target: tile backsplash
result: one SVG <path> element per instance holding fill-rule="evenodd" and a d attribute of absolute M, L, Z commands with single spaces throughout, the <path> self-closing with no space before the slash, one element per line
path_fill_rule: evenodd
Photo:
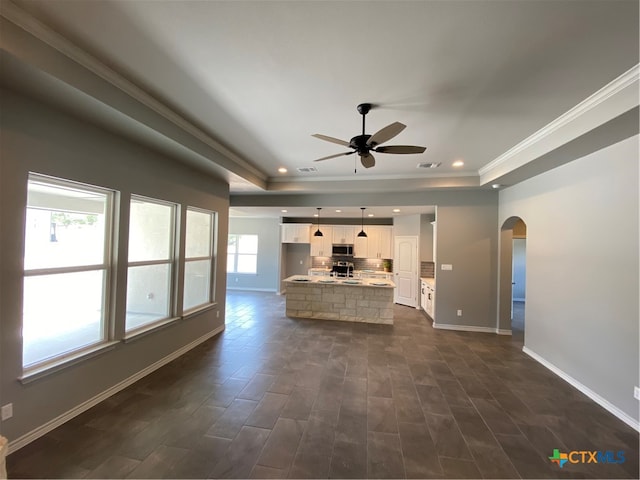
<path fill-rule="evenodd" d="M 383 259 L 370 259 L 347 257 L 341 257 L 336 256 L 332 257 L 312 257 L 312 268 L 321 268 L 325 267 L 332 268 L 333 262 L 342 261 L 353 262 L 355 270 L 370 270 L 383 271 Z M 389 260 L 391 263 L 391 271 L 393 271 L 393 261 Z"/>
<path fill-rule="evenodd" d="M 435 263 L 433 262 L 421 262 L 420 277 L 425 278 L 434 278 L 435 276 Z"/>

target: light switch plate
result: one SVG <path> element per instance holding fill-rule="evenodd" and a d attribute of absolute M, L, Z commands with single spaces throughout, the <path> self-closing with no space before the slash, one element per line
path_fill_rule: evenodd
<path fill-rule="evenodd" d="M 640 387 L 636 387 L 638 386 L 634 387 L 634 396 L 636 399 L 640 400 Z"/>
<path fill-rule="evenodd" d="M 441 264 L 441 270 L 449 270 L 449 271 L 453 269 L 453 268 L 452 264 Z"/>
<path fill-rule="evenodd" d="M 13 407 L 12 402 L 1 407 L 1 420 L 3 421 L 8 419 L 12 417 L 13 415 Z"/>

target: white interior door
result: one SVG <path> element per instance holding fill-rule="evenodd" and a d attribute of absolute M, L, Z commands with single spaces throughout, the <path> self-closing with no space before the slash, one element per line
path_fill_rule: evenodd
<path fill-rule="evenodd" d="M 394 277 L 396 285 L 394 299 L 395 303 L 418 308 L 418 237 L 414 236 L 396 236 L 394 240 Z"/>

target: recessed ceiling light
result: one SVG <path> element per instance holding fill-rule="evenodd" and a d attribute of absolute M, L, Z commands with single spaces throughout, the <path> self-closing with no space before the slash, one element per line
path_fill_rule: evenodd
<path fill-rule="evenodd" d="M 280 167 L 279 169 L 278 167 L 278 172 L 283 173 L 287 173 L 288 170 L 284 167 Z"/>
<path fill-rule="evenodd" d="M 312 215 L 315 217 L 318 217 L 318 214 L 317 213 Z"/>
<path fill-rule="evenodd" d="M 499 184 L 495 183 L 497 184 L 493 184 L 490 186 L 494 189 L 497 189 L 501 187 L 501 184 Z"/>
<path fill-rule="evenodd" d="M 282 213 L 286 213 L 289 212 L 285 209 L 281 210 Z"/>
<path fill-rule="evenodd" d="M 455 167 L 460 167 L 464 166 L 464 161 L 460 160 L 457 160 L 453 162 L 452 166 Z"/>
<path fill-rule="evenodd" d="M 338 209 L 334 211 L 337 213 L 341 213 L 343 211 L 339 209 Z"/>
<path fill-rule="evenodd" d="M 399 213 L 400 211 L 400 209 L 399 209 L 395 208 L 397 209 L 393 209 L 394 214 L 395 213 Z"/>
<path fill-rule="evenodd" d="M 368 217 L 374 217 L 374 214 L 370 213 L 369 212 Z"/>

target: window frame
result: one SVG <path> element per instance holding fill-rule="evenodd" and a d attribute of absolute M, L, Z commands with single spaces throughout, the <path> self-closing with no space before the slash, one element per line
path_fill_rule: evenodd
<path fill-rule="evenodd" d="M 234 236 L 236 237 L 236 250 L 233 254 L 234 258 L 233 265 L 233 270 L 229 271 L 227 265 L 227 274 L 240 275 L 251 275 L 256 276 L 258 273 L 258 266 L 259 240 L 259 235 L 251 233 L 229 233 L 228 236 L 227 242 L 229 242 L 229 237 Z M 256 267 L 255 272 L 237 272 L 238 258 L 239 255 L 254 255 L 256 258 Z M 256 254 L 249 254 L 238 251 L 239 241 L 241 236 L 251 236 L 256 237 Z M 227 250 L 227 259 L 229 254 L 228 249 Z"/>
<path fill-rule="evenodd" d="M 158 265 L 170 265 L 169 284 L 167 291 L 169 296 L 168 311 L 166 316 L 129 329 L 127 325 L 127 313 L 125 308 L 124 329 L 124 334 L 123 338 L 125 341 L 148 332 L 178 319 L 177 312 L 177 278 L 179 267 L 179 244 L 180 204 L 171 201 L 150 197 L 143 195 L 131 193 L 129 199 L 129 219 L 127 245 L 127 253 L 129 252 L 131 236 L 130 230 L 131 226 L 131 205 L 134 200 L 171 207 L 171 237 L 169 246 L 170 258 L 166 260 L 152 260 L 130 261 L 127 254 L 126 263 L 126 275 L 127 279 L 124 300 L 125 306 L 129 298 L 129 286 L 130 268 Z"/>
<path fill-rule="evenodd" d="M 115 208 L 118 192 L 112 189 L 89 184 L 83 182 L 51 176 L 29 171 L 27 179 L 27 194 L 31 183 L 37 183 L 54 187 L 85 191 L 90 193 L 104 195 L 105 199 L 104 240 L 102 263 L 96 264 L 78 265 L 67 267 L 49 267 L 26 269 L 23 262 L 23 301 L 22 324 L 24 329 L 24 286 L 26 278 L 71 273 L 103 271 L 101 310 L 102 314 L 99 340 L 44 359 L 28 365 L 24 364 L 24 338 L 22 345 L 22 379 L 38 376 L 43 371 L 56 370 L 69 363 L 73 363 L 82 357 L 90 356 L 103 349 L 108 348 L 113 344 L 112 331 L 112 293 L 112 286 L 115 238 L 117 234 L 117 229 L 114 222 L 115 216 Z M 25 221 L 23 231 L 23 245 L 26 244 L 26 216 L 29 205 L 27 200 L 25 204 Z"/>
<path fill-rule="evenodd" d="M 188 315 L 194 312 L 207 308 L 215 303 L 215 261 L 217 254 L 217 212 L 210 210 L 186 205 L 184 214 L 185 218 L 185 235 L 184 246 L 185 250 L 183 267 L 182 284 L 183 289 L 182 296 L 182 311 L 183 315 Z M 184 301 L 186 290 L 186 267 L 188 262 L 209 260 L 209 266 L 208 270 L 209 276 L 208 300 L 202 303 L 185 309 Z M 202 257 L 188 257 L 186 251 L 187 247 L 188 215 L 189 211 L 206 214 L 209 215 L 211 221 L 209 235 L 210 241 L 209 256 Z"/>

